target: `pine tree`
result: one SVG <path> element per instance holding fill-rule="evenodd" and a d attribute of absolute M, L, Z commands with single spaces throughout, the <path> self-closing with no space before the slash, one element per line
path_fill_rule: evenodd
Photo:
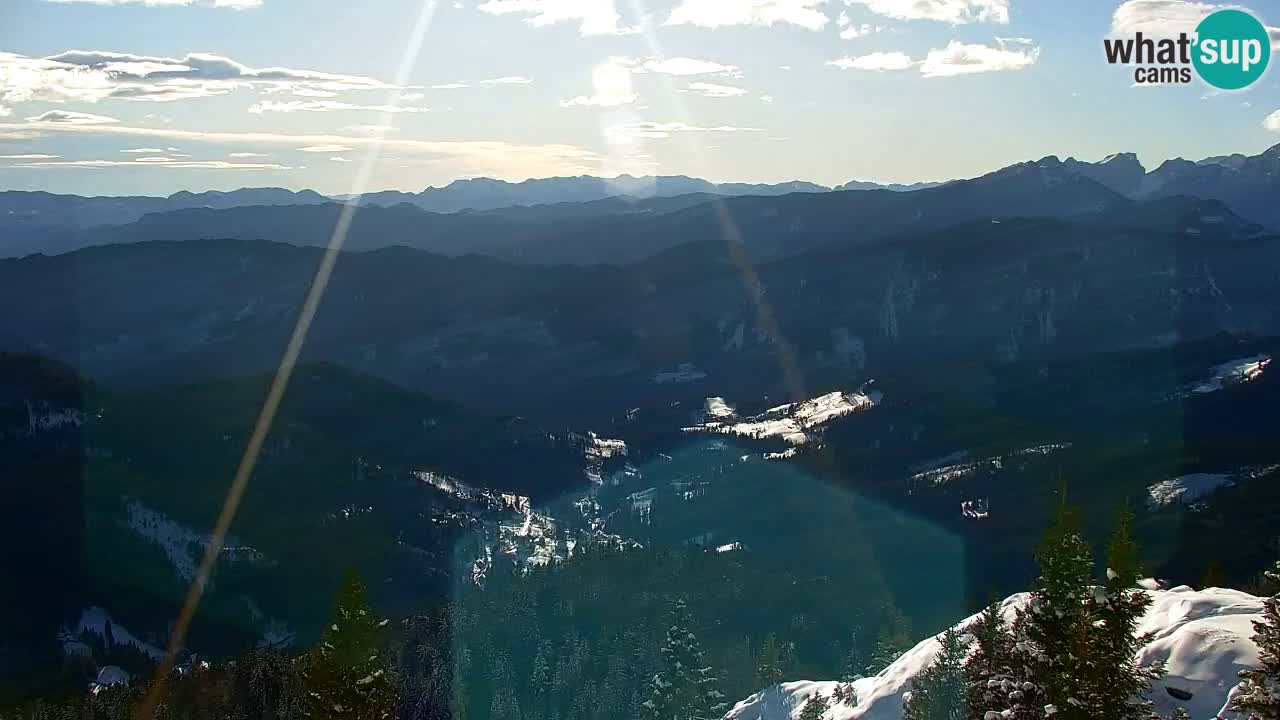
<path fill-rule="evenodd" d="M 786 651 L 774 634 L 768 634 L 765 639 L 756 661 L 754 685 L 759 688 L 765 688 L 778 684 L 786 679 L 785 658 Z"/>
<path fill-rule="evenodd" d="M 718 688 L 718 678 L 705 661 L 703 649 L 690 628 L 689 616 L 684 600 L 679 600 L 675 606 L 671 625 L 667 631 L 665 643 L 661 650 L 662 668 L 651 680 L 647 699 L 641 703 L 642 716 L 648 720 L 715 720 L 723 715 L 728 706 Z"/>
<path fill-rule="evenodd" d="M 890 605 L 884 609 L 885 617 L 881 622 L 876 644 L 864 669 L 864 675 L 871 676 L 876 675 L 890 665 L 911 647 L 911 635 L 910 622 L 897 607 Z"/>
<path fill-rule="evenodd" d="M 969 627 L 969 633 L 974 637 L 973 648 L 965 664 L 966 686 L 966 701 L 971 719 L 980 720 L 990 711 L 997 712 L 1008 706 L 1006 685 L 1012 682 L 1015 675 L 1020 674 L 1013 666 L 1014 649 L 1012 632 L 1004 617 L 999 603 L 993 603 L 984 609 Z"/>
<path fill-rule="evenodd" d="M 381 655 L 384 647 L 387 622 L 375 620 L 366 601 L 365 589 L 354 571 L 348 577 L 338 595 L 332 624 L 323 632 L 320 645 L 301 659 L 304 693 L 304 715 L 313 718 L 338 718 L 356 720 L 379 720 L 390 717 L 396 705 L 397 689 L 395 679 L 389 674 Z"/>
<path fill-rule="evenodd" d="M 1264 601 L 1263 620 L 1253 622 L 1254 631 L 1253 640 L 1259 648 L 1260 667 L 1241 672 L 1240 694 L 1233 700 L 1232 709 L 1260 720 L 1280 720 L 1280 590 Z M 1267 580 L 1280 585 L 1280 562 L 1276 562 L 1274 571 L 1266 573 Z"/>
<path fill-rule="evenodd" d="M 830 699 L 819 692 L 815 692 L 807 701 L 803 707 L 797 719 L 798 720 L 824 720 L 824 716 L 830 705 Z"/>
<path fill-rule="evenodd" d="M 1086 611 L 1091 621 L 1086 629 L 1089 648 L 1083 700 L 1086 708 L 1118 720 L 1141 720 L 1151 715 L 1151 704 L 1142 695 L 1151 688 L 1152 682 L 1163 675 L 1163 669 L 1157 665 L 1139 666 L 1134 657 L 1151 639 L 1149 635 L 1136 635 L 1136 627 L 1152 602 L 1150 595 L 1135 586 L 1141 574 L 1138 546 L 1132 536 L 1133 513 L 1126 508 L 1120 512 L 1108 548 L 1106 585 L 1091 592 L 1086 604 Z"/>
<path fill-rule="evenodd" d="M 940 651 L 928 668 L 911 681 L 909 698 L 904 705 L 903 720 L 962 720 L 968 716 L 965 664 L 970 639 L 954 628 L 949 628 L 937 638 L 940 644 Z"/>
<path fill-rule="evenodd" d="M 969 651 L 969 638 L 954 628 L 947 628 L 938 638 L 941 648 L 931 664 L 911 682 L 910 697 L 902 709 L 902 720 L 963 720 L 968 714 L 968 703 L 965 696 L 965 657 Z"/>
<path fill-rule="evenodd" d="M 1012 660 L 1016 671 L 1011 678 L 997 682 L 993 688 L 1004 694 L 1009 717 L 1018 719 L 1041 717 L 1052 707 L 1057 720 L 1096 720 L 1083 707 L 1085 692 L 1084 683 L 1089 657 L 1086 605 L 1092 562 L 1089 548 L 1080 535 L 1075 513 L 1061 501 L 1054 522 L 1036 552 L 1041 574 L 1026 606 L 1015 621 L 1015 643 Z"/>

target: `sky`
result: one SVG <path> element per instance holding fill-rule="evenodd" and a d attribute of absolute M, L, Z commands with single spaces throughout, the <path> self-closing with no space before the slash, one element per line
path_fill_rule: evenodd
<path fill-rule="evenodd" d="M 1107 65 L 1101 41 L 1113 33 L 1190 31 L 1216 5 L 1181 0 L 433 0 L 0 0 L 0 188 L 97 195 L 163 195 L 178 191 L 274 186 L 333 194 L 386 189 L 415 190 L 481 175 L 511 180 L 565 175 L 686 174 L 718 181 L 909 182 L 969 177 L 1047 155 L 1095 160 L 1116 152 L 1136 152 L 1149 170 L 1167 158 L 1260 152 L 1280 141 L 1280 71 L 1271 70 L 1248 90 L 1221 93 L 1204 84 L 1135 87 L 1131 69 Z M 1269 26 L 1280 50 L 1280 0 L 1253 0 L 1248 9 Z"/>

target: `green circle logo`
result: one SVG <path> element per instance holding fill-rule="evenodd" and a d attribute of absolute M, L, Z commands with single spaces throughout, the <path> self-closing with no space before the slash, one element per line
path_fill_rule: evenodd
<path fill-rule="evenodd" d="M 1204 18 L 1197 27 L 1198 38 L 1193 53 L 1193 64 L 1203 80 L 1214 87 L 1225 90 L 1237 90 L 1249 86 L 1261 77 L 1267 66 L 1271 55 L 1271 42 L 1265 26 L 1250 14 L 1241 10 L 1228 9 L 1215 12 Z"/>

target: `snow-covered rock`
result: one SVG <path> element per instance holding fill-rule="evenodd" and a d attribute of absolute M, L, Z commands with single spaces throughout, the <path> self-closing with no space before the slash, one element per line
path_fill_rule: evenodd
<path fill-rule="evenodd" d="M 1148 591 L 1154 601 L 1139 626 L 1138 633 L 1152 633 L 1152 640 L 1138 653 L 1139 662 L 1163 661 L 1168 675 L 1155 684 L 1149 696 L 1161 716 L 1169 716 L 1175 707 L 1184 706 L 1195 720 L 1214 718 L 1242 720 L 1242 716 L 1225 711 L 1228 695 L 1238 683 L 1238 671 L 1258 664 L 1258 649 L 1252 640 L 1252 621 L 1262 618 L 1262 599 L 1237 590 L 1215 588 L 1196 591 L 1182 585 L 1168 590 Z M 911 680 L 931 664 L 939 650 L 939 642 L 932 637 L 916 645 L 875 676 L 854 681 L 858 704 L 854 706 L 835 704 L 825 715 L 826 720 L 901 720 L 903 696 L 909 689 Z M 796 681 L 773 686 L 739 702 L 726 715 L 725 720 L 791 720 L 798 717 L 809 697 L 818 692 L 829 697 L 837 686 L 835 681 Z M 1001 610 L 1009 621 L 1030 595 L 1024 592 L 1005 599 Z M 1182 702 L 1169 693 L 1169 689 L 1189 693 L 1191 698 Z M 961 630 L 977 619 L 975 615 L 956 624 Z"/>
<path fill-rule="evenodd" d="M 810 442 L 822 426 L 837 418 L 874 407 L 882 401 L 881 393 L 859 391 L 850 393 L 835 391 L 800 402 L 781 405 L 771 408 L 764 413 L 740 421 L 731 407 L 720 397 L 707 398 L 704 408 L 705 422 L 695 426 L 683 428 L 683 432 L 708 432 L 729 434 L 756 439 L 780 438 L 790 445 L 803 445 Z"/>
<path fill-rule="evenodd" d="M 1149 505 L 1154 508 L 1177 504 L 1186 504 L 1211 493 L 1221 487 L 1228 487 L 1234 484 L 1232 475 L 1213 473 L 1193 473 L 1157 483 L 1148 488 Z"/>

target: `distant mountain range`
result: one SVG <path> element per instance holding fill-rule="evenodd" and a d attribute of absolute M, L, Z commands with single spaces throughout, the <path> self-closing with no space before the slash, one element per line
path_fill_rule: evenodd
<path fill-rule="evenodd" d="M 382 192 L 367 194 L 345 247 L 361 251 L 403 244 L 447 255 L 475 253 L 527 262 L 588 264 L 629 262 L 683 244 L 724 236 L 727 219 L 757 257 L 779 256 L 818 246 L 871 241 L 889 234 L 928 230 L 967 220 L 1018 217 L 1070 217 L 1100 213 L 1133 202 L 1189 196 L 1223 203 L 1241 222 L 1277 229 L 1280 221 L 1280 148 L 1279 144 L 1256 156 L 1236 154 L 1197 161 L 1169 160 L 1148 173 L 1132 152 L 1113 155 L 1095 163 L 1054 157 L 1016 164 L 970 180 L 883 186 L 854 181 L 833 189 L 801 181 L 774 185 L 718 184 L 689 177 L 550 178 L 511 183 L 484 178 L 460 181 L 418 193 Z M 340 208 L 336 201 L 309 190 L 294 192 L 278 188 L 248 188 L 230 192 L 178 193 L 168 197 L 84 197 L 36 192 L 0 191 L 0 257 L 66 252 L 85 246 L 135 241 L 253 238 L 307 245 L 327 245 Z"/>
<path fill-rule="evenodd" d="M 829 187 L 801 181 L 771 184 L 729 183 L 720 184 L 701 179 L 684 176 L 641 176 L 621 175 L 612 179 L 588 176 L 533 179 L 515 183 L 487 178 L 457 180 L 441 188 L 428 188 L 418 193 L 387 191 L 368 193 L 361 197 L 360 204 L 385 206 L 406 203 L 434 212 L 455 212 L 465 210 L 488 210 L 505 207 L 574 202 L 588 202 L 613 197 L 645 198 L 668 197 L 698 193 L 729 196 L 748 195 L 772 196 L 793 193 L 811 193 L 830 192 Z"/>

